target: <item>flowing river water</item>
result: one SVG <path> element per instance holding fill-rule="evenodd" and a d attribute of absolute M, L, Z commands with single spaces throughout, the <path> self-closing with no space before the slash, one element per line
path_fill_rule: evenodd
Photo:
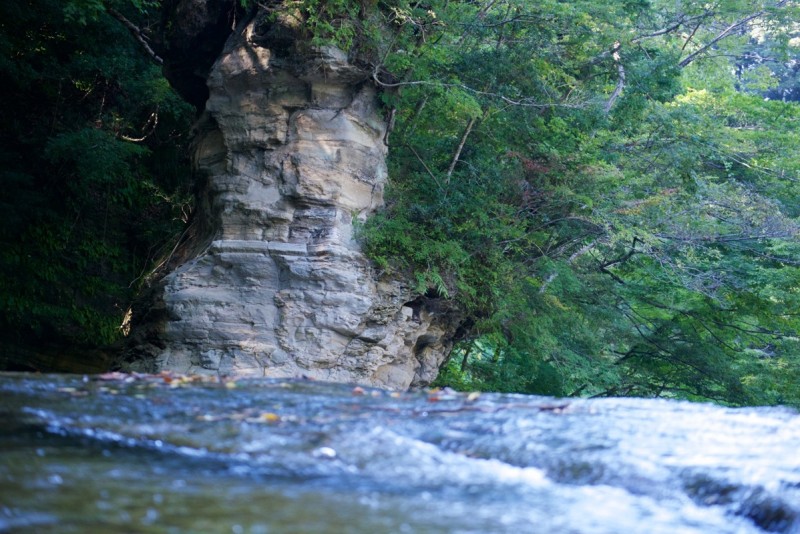
<path fill-rule="evenodd" d="M 169 376 L 82 376 L 1 374 L 0 385 L 0 532 L 117 533 L 555 533 L 800 533 L 800 415 L 786 408 L 731 409 L 705 404 L 639 399 L 557 399 L 527 396 L 438 392 L 395 393 L 306 381 L 263 381 L 209 382 Z"/>

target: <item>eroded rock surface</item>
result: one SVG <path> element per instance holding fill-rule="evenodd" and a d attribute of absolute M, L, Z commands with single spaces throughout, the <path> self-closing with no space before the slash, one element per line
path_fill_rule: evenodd
<path fill-rule="evenodd" d="M 292 28 L 273 23 L 260 25 L 257 17 L 229 38 L 208 76 L 209 97 L 197 128 L 193 164 L 206 181 L 189 238 L 175 254 L 183 262 L 154 286 L 144 312 L 134 313 L 133 350 L 128 353 L 129 369 L 144 371 L 170 370 L 183 373 L 218 373 L 222 375 L 281 377 L 304 376 L 324 380 L 359 383 L 395 388 L 425 385 L 433 379 L 450 348 L 454 314 L 436 309 L 437 301 L 414 295 L 404 282 L 379 278 L 354 239 L 354 225 L 382 206 L 386 176 L 386 124 L 367 70 L 354 66 L 338 48 L 304 48 L 290 40 Z"/>

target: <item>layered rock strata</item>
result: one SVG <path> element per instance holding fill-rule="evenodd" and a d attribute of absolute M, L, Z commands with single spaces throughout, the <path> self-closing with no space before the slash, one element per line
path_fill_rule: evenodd
<path fill-rule="evenodd" d="M 269 377 L 306 377 L 400 389 L 429 384 L 450 349 L 453 314 L 436 311 L 437 301 L 414 295 L 403 281 L 379 279 L 354 238 L 354 225 L 382 206 L 386 176 L 386 127 L 368 71 L 355 67 L 338 48 L 301 48 L 278 38 L 286 28 L 260 27 L 255 20 L 230 37 L 207 78 L 209 95 L 194 144 L 194 166 L 205 180 L 191 237 L 181 247 L 182 263 L 154 285 L 144 313 L 135 313 L 129 370 Z"/>

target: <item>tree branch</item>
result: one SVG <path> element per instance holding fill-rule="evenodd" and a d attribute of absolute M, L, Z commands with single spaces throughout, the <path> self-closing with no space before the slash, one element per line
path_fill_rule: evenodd
<path fill-rule="evenodd" d="M 691 63 L 700 55 L 717 43 L 729 35 L 734 31 L 746 25 L 751 21 L 764 15 L 766 12 L 763 10 L 750 15 L 731 24 L 705 45 L 701 47 L 682 60 L 679 65 L 682 69 Z"/>
<path fill-rule="evenodd" d="M 638 252 L 636 245 L 638 241 L 638 237 L 634 237 L 631 246 L 630 250 L 620 257 L 610 260 L 603 262 L 600 266 L 601 270 L 606 269 L 609 267 L 622 263 L 624 263 L 631 258 L 634 254 Z"/>
<path fill-rule="evenodd" d="M 659 233 L 653 234 L 656 237 L 667 240 L 689 243 L 727 243 L 745 241 L 759 241 L 769 239 L 788 239 L 794 237 L 794 233 L 775 232 L 777 233 L 771 233 L 751 235 L 735 234 L 708 236 L 684 236 Z"/>
<path fill-rule="evenodd" d="M 458 145 L 451 162 L 446 175 L 445 183 L 449 184 L 451 177 L 467 139 L 470 134 L 475 123 L 477 119 L 476 117 L 471 117 Z"/>
<path fill-rule="evenodd" d="M 380 87 L 389 88 L 397 88 L 405 86 L 417 86 L 424 85 L 445 88 L 456 88 L 474 94 L 498 99 L 512 106 L 529 107 L 543 109 L 557 108 L 578 109 L 583 109 L 587 107 L 588 102 L 581 102 L 574 104 L 539 103 L 530 98 L 524 98 L 517 100 L 512 99 L 497 93 L 483 91 L 472 88 L 463 84 L 448 83 L 428 80 L 421 80 L 403 81 L 391 83 L 385 82 L 379 79 L 377 69 L 374 70 L 372 77 L 373 81 Z"/>
<path fill-rule="evenodd" d="M 110 7 L 106 6 L 106 10 L 109 14 L 120 22 L 128 29 L 131 34 L 140 44 L 145 50 L 150 58 L 158 64 L 163 65 L 163 59 L 157 55 L 149 44 L 145 35 L 142 30 L 118 11 Z"/>
<path fill-rule="evenodd" d="M 684 52 L 686 48 L 692 40 L 694 36 L 699 29 L 702 24 L 702 20 L 698 22 L 698 23 L 694 28 L 690 34 L 686 39 L 684 43 L 681 48 L 681 53 L 683 53 Z"/>
<path fill-rule="evenodd" d="M 396 115 L 397 109 L 394 107 L 392 107 L 388 114 L 387 127 L 384 135 L 383 142 L 385 146 L 389 146 L 389 137 L 393 130 L 395 125 L 396 119 Z"/>
<path fill-rule="evenodd" d="M 568 260 L 568 264 L 573 264 L 579 258 L 594 248 L 597 243 L 597 240 L 593 240 L 582 247 L 571 255 Z M 559 273 L 557 271 L 550 274 L 540 287 L 539 290 L 539 294 L 544 294 L 551 283 L 557 278 Z"/>
<path fill-rule="evenodd" d="M 132 137 L 122 134 L 121 133 L 119 137 L 123 140 L 131 142 L 142 142 L 150 135 L 154 132 L 157 126 L 158 122 L 158 111 L 154 111 L 149 117 L 145 124 L 142 128 L 143 136 L 136 138 Z M 149 131 L 145 131 L 149 128 Z"/>
<path fill-rule="evenodd" d="M 713 10 L 715 6 L 710 6 L 704 13 L 690 17 L 688 17 L 684 14 L 681 14 L 675 22 L 668 26 L 650 33 L 637 36 L 630 42 L 637 43 L 642 40 L 657 37 L 671 33 L 679 29 L 683 26 L 698 21 L 697 28 L 701 25 L 704 20 L 717 14 Z"/>
<path fill-rule="evenodd" d="M 607 115 L 609 113 L 613 105 L 622 92 L 625 86 L 626 75 L 624 67 L 620 60 L 619 50 L 621 45 L 618 40 L 614 45 L 614 49 L 612 52 L 612 56 L 617 66 L 618 76 L 618 82 L 612 94 L 606 104 L 604 110 Z"/>
<path fill-rule="evenodd" d="M 422 165 L 427 172 L 435 182 L 440 191 L 443 190 L 442 186 L 437 178 L 428 166 L 413 147 L 409 143 L 404 146 L 408 147 Z"/>

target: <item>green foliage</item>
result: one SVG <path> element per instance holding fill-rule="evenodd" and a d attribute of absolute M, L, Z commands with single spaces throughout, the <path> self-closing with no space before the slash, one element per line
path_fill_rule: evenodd
<path fill-rule="evenodd" d="M 144 273 L 151 267 L 160 250 L 181 229 L 181 209 L 187 200 L 187 167 L 182 155 L 181 139 L 191 120 L 191 109 L 175 95 L 129 33 L 106 9 L 111 6 L 143 25 L 156 2 L 142 1 L 122 2 L 34 0 L 4 2 L 0 8 L 0 76 L 4 90 L 0 118 L 4 126 L 0 154 L 0 217 L 0 345 L 7 346 L 97 346 L 119 338 L 119 325 Z"/>
<path fill-rule="evenodd" d="M 632 2 L 626 3 L 505 1 L 488 3 L 428 2 L 426 16 L 407 6 L 391 19 L 396 31 L 384 55 L 386 70 L 403 77 L 389 103 L 397 108 L 397 126 L 391 135 L 389 208 L 368 221 L 360 233 L 365 247 L 380 268 L 402 270 L 418 280 L 418 292 L 451 297 L 465 311 L 468 331 L 443 369 L 438 383 L 459 388 L 551 394 L 664 396 L 738 404 L 800 403 L 800 392 L 794 384 L 800 364 L 797 347 L 798 220 L 798 105 L 765 100 L 762 93 L 790 78 L 773 64 L 748 65 L 754 50 L 788 50 L 796 7 L 774 2 L 705 4 L 690 2 Z M 738 29 L 720 37 L 720 27 Z"/>
<path fill-rule="evenodd" d="M 304 15 L 304 26 L 313 35 L 312 44 L 318 45 L 331 43 L 344 50 L 348 50 L 352 47 L 357 34 L 356 28 L 360 7 L 358 3 L 347 0 L 304 0 L 301 9 Z"/>
<path fill-rule="evenodd" d="M 692 1 L 502 0 L 498 2 L 304 0 L 282 3 L 280 15 L 300 21 L 311 46 L 334 45 L 350 52 L 354 60 L 371 62 L 387 108 L 396 108 L 396 125 L 390 136 L 388 207 L 359 228 L 360 240 L 378 268 L 404 273 L 427 298 L 451 299 L 464 313 L 463 335 L 442 371 L 438 383 L 459 388 L 560 395 L 632 395 L 708 400 L 731 404 L 800 404 L 800 318 L 799 221 L 800 86 L 796 67 L 798 6 L 773 0 Z M 0 321 L 4 343 L 31 343 L 55 337 L 66 343 L 110 342 L 140 278 L 178 228 L 186 197 L 181 145 L 190 115 L 109 8 L 146 27 L 160 2 L 148 0 L 7 1 L 0 8 L 0 76 L 3 82 L 0 213 Z"/>

